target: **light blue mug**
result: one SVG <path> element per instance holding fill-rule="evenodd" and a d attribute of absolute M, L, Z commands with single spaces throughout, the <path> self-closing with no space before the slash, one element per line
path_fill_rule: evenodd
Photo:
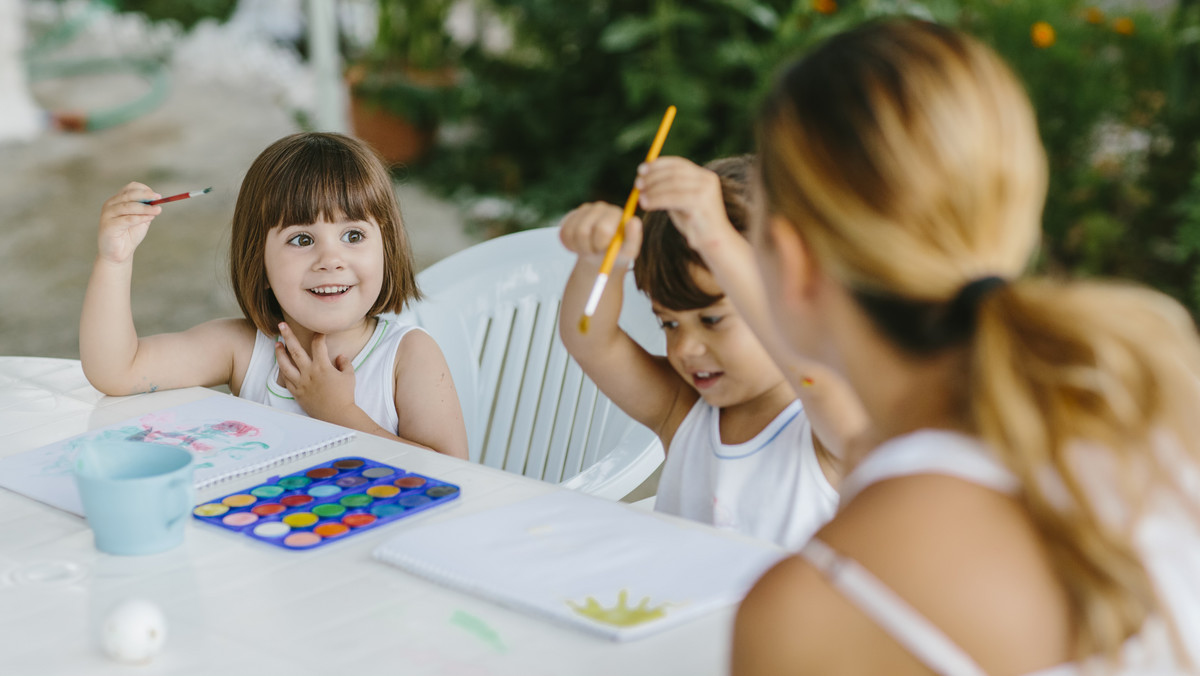
<path fill-rule="evenodd" d="M 163 552 L 183 543 L 186 518 L 194 502 L 193 455 L 183 448 L 152 443 L 129 441 L 96 441 L 82 448 L 75 463 L 74 474 L 88 524 L 93 531 L 96 547 L 103 552 L 121 555 L 141 555 Z"/>

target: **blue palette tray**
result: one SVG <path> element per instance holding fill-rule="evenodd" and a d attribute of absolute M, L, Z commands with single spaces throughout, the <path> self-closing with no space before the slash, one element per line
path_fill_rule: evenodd
<path fill-rule="evenodd" d="M 412 515 L 457 499 L 461 492 L 458 486 L 361 457 L 342 457 L 281 477 L 272 477 L 262 484 L 195 506 L 193 516 L 197 519 L 289 550 L 312 549 Z"/>

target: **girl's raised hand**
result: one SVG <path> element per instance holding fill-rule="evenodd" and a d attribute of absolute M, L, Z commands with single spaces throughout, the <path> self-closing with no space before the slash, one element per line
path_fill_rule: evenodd
<path fill-rule="evenodd" d="M 145 185 L 137 182 L 131 182 L 120 191 L 105 202 L 101 210 L 98 240 L 100 258 L 113 263 L 122 264 L 131 260 L 135 250 L 145 237 L 150 223 L 162 210 L 161 206 L 150 206 L 141 201 L 157 199 L 162 196 Z"/>
<path fill-rule="evenodd" d="M 640 164 L 635 185 L 640 191 L 640 204 L 644 210 L 665 210 L 674 224 L 685 238 L 691 248 L 702 253 L 719 244 L 721 237 L 735 232 L 726 215 L 720 178 L 716 173 L 681 157 L 662 157 L 652 162 Z"/>
<path fill-rule="evenodd" d="M 288 390 L 308 416 L 336 424 L 347 419 L 357 406 L 355 402 L 355 375 L 349 358 L 339 354 L 334 360 L 329 357 L 325 334 L 314 334 L 311 345 L 312 355 L 308 354 L 294 333 L 286 323 L 280 323 L 279 328 L 283 342 L 276 342 L 275 351 L 280 373 Z"/>
<path fill-rule="evenodd" d="M 567 214 L 562 221 L 560 231 L 560 239 L 565 247 L 582 258 L 593 262 L 599 266 L 621 219 L 622 210 L 614 205 L 602 202 L 593 202 L 581 205 Z M 640 218 L 634 217 L 626 224 L 623 244 L 618 252 L 617 259 L 618 264 L 626 265 L 634 259 L 640 249 L 642 236 L 642 224 Z"/>

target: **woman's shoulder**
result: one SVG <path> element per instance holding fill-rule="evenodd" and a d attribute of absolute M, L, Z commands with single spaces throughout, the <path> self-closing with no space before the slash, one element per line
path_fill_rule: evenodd
<path fill-rule="evenodd" d="M 1042 544 L 1023 509 L 1009 496 L 949 475 L 919 475 L 891 479 L 871 486 L 851 502 L 816 537 L 843 560 L 853 561 L 878 582 L 885 595 L 896 597 L 990 673 L 1027 673 L 1066 661 L 1069 644 L 1067 603 Z M 820 570 L 801 554 L 782 560 L 758 582 L 739 610 L 735 641 L 735 666 L 739 653 L 782 660 L 760 672 L 796 670 L 818 673 L 930 673 L 898 639 L 884 629 L 866 606 L 872 601 L 852 598 L 829 577 L 838 569 Z M 734 670 L 738 674 L 755 674 L 757 669 Z"/>
<path fill-rule="evenodd" d="M 852 627 L 847 624 L 843 611 L 849 607 L 818 571 L 797 555 L 779 561 L 760 578 L 739 606 L 735 623 L 732 654 L 732 673 L 736 676 L 756 676 L 760 674 L 799 673 L 837 673 L 827 670 L 838 663 L 828 642 L 853 633 Z"/>
<path fill-rule="evenodd" d="M 856 561 L 991 673 L 1026 673 L 1066 661 L 1071 643 L 1069 605 L 1046 544 L 1022 503 L 1010 493 L 954 473 L 902 474 L 870 484 L 843 506 L 841 513 L 818 536 L 833 549 Z"/>
<path fill-rule="evenodd" d="M 763 575 L 739 606 L 734 630 L 732 671 L 735 676 L 753 676 L 786 673 L 815 673 L 835 675 L 886 673 L 892 676 L 927 675 L 931 673 L 843 595 L 825 575 L 802 556 L 798 554 L 781 560 Z"/>

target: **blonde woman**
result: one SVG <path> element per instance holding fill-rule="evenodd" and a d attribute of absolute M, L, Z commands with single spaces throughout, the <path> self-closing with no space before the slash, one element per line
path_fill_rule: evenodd
<path fill-rule="evenodd" d="M 778 328 L 796 353 L 824 362 L 845 376 L 863 402 L 873 426 L 872 437 L 852 459 L 838 514 L 801 553 L 778 564 L 759 581 L 738 612 L 733 651 L 734 674 L 1043 675 L 1192 673 L 1200 655 L 1200 536 L 1197 525 L 1200 349 L 1191 319 L 1179 305 L 1157 293 L 1125 284 L 1063 283 L 1021 276 L 1038 242 L 1048 170 L 1030 104 L 1014 76 L 988 47 L 942 26 L 907 20 L 869 24 L 833 38 L 784 73 L 766 100 L 759 120 L 762 208 L 752 232 Z"/>

